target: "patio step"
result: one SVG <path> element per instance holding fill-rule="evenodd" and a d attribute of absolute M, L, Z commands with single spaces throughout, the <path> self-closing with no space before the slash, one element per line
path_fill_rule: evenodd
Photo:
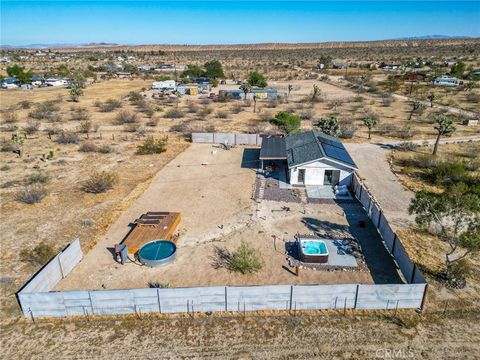
<path fill-rule="evenodd" d="M 307 203 L 308 199 L 307 201 L 307 193 L 305 188 L 301 189 L 300 190 L 300 199 L 302 203 Z"/>
<path fill-rule="evenodd" d="M 264 178 L 260 178 L 259 187 L 258 196 L 258 200 L 262 200 L 264 198 L 264 194 L 266 182 Z"/>

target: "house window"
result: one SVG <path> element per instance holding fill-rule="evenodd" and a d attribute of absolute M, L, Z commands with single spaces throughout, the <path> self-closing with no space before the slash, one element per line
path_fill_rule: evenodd
<path fill-rule="evenodd" d="M 303 169 L 299 169 L 298 174 L 298 183 L 303 184 L 304 184 L 305 180 L 305 171 L 307 170 Z"/>
<path fill-rule="evenodd" d="M 330 185 L 334 186 L 338 184 L 339 182 L 340 174 L 340 170 L 325 170 L 324 179 L 324 185 Z"/>

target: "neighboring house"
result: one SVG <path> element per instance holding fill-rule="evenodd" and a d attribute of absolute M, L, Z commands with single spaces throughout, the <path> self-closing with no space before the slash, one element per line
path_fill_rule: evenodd
<path fill-rule="evenodd" d="M 20 84 L 19 80 L 13 77 L 8 77 L 1 81 L 1 88 L 7 89 L 16 88 L 20 85 Z"/>
<path fill-rule="evenodd" d="M 278 94 L 276 89 L 254 89 L 250 91 L 253 95 L 255 97 L 258 99 L 270 99 L 272 100 L 277 99 Z"/>
<path fill-rule="evenodd" d="M 196 77 L 198 78 L 193 78 L 192 81 L 193 83 L 200 84 L 210 84 L 211 79 L 204 77 Z"/>
<path fill-rule="evenodd" d="M 262 163 L 262 172 L 264 168 L 264 161 L 272 162 L 279 161 L 286 165 L 287 177 L 289 184 L 301 186 L 308 185 L 326 185 L 330 186 L 341 185 L 350 185 L 352 180 L 352 174 L 358 168 L 339 139 L 327 135 L 319 132 L 309 131 L 284 138 L 280 137 L 267 137 L 262 139 L 262 146 L 260 154 L 260 159 Z"/>
<path fill-rule="evenodd" d="M 159 90 L 168 90 L 175 91 L 177 87 L 176 86 L 175 80 L 164 80 L 166 81 L 153 82 L 152 85 L 152 89 Z"/>
<path fill-rule="evenodd" d="M 244 98 L 245 96 L 244 91 L 240 90 L 219 90 L 219 96 L 222 96 L 237 100 L 245 99 Z"/>
<path fill-rule="evenodd" d="M 451 87 L 459 86 L 462 82 L 462 81 L 456 78 L 452 77 L 439 77 L 434 79 L 434 85 L 441 86 L 453 86 Z"/>

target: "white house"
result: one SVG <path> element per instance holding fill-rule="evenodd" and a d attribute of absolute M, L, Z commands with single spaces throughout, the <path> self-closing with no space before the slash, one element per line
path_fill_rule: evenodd
<path fill-rule="evenodd" d="M 66 86 L 68 85 L 68 81 L 64 79 L 51 78 L 47 78 L 44 83 L 46 87 L 47 86 Z"/>
<path fill-rule="evenodd" d="M 340 185 L 350 185 L 352 180 L 352 174 L 358 168 L 339 139 L 327 135 L 319 132 L 309 131 L 284 138 L 278 137 L 271 137 L 263 138 L 260 159 L 262 162 L 262 170 L 264 167 L 264 161 L 281 161 L 286 163 L 287 179 L 290 184 L 299 186 L 312 185 L 327 185 L 331 186 Z"/>

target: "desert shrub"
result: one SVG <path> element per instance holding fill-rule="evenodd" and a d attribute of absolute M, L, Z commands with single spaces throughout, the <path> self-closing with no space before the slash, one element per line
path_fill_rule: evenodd
<path fill-rule="evenodd" d="M 435 168 L 433 168 L 430 172 L 428 177 L 431 182 L 437 184 L 441 184 L 445 185 L 460 181 L 467 175 L 467 171 L 464 166 L 460 161 L 449 161 L 438 164 Z"/>
<path fill-rule="evenodd" d="M 89 119 L 90 117 L 89 113 L 87 109 L 82 107 L 72 107 L 71 112 L 72 112 L 71 117 L 72 120 L 80 121 L 84 121 Z"/>
<path fill-rule="evenodd" d="M 300 118 L 303 120 L 311 120 L 314 116 L 314 115 L 313 111 L 309 110 L 305 110 L 300 113 Z"/>
<path fill-rule="evenodd" d="M 265 103 L 265 107 L 270 108 L 277 108 L 279 103 L 277 100 L 270 100 Z"/>
<path fill-rule="evenodd" d="M 417 154 L 412 160 L 416 167 L 423 169 L 432 169 L 438 166 L 438 159 L 434 156 L 430 154 Z"/>
<path fill-rule="evenodd" d="M 396 144 L 396 149 L 400 151 L 406 152 L 413 151 L 414 151 L 420 146 L 412 142 L 402 142 L 397 145 Z"/>
<path fill-rule="evenodd" d="M 258 250 L 254 248 L 246 242 L 242 240 L 240 245 L 231 255 L 230 267 L 232 271 L 239 272 L 243 274 L 249 274 L 257 272 L 261 270 L 263 266 L 263 262 Z"/>
<path fill-rule="evenodd" d="M 258 115 L 261 120 L 264 121 L 268 121 L 272 120 L 273 116 L 270 112 L 264 111 L 266 112 L 263 112 Z"/>
<path fill-rule="evenodd" d="M 76 134 L 68 132 L 62 131 L 56 141 L 59 144 L 77 144 L 81 141 L 80 137 Z"/>
<path fill-rule="evenodd" d="M 150 118 L 145 124 L 146 126 L 151 127 L 156 127 L 158 123 L 158 118 L 154 117 L 156 118 Z"/>
<path fill-rule="evenodd" d="M 472 269 L 467 259 L 462 259 L 449 265 L 447 270 L 444 275 L 444 280 L 447 286 L 452 288 L 460 289 L 466 287 L 466 278 L 472 273 Z"/>
<path fill-rule="evenodd" d="M 252 103 L 252 100 L 251 99 L 247 99 L 242 103 L 243 105 L 243 107 L 251 107 Z"/>
<path fill-rule="evenodd" d="M 91 131 L 92 127 L 92 123 L 90 121 L 86 120 L 81 122 L 78 127 L 78 132 L 82 133 L 86 133 L 85 134 Z"/>
<path fill-rule="evenodd" d="M 39 122 L 32 121 L 28 120 L 26 125 L 27 126 L 23 127 L 23 132 L 27 135 L 32 135 L 34 134 L 39 130 L 40 124 Z"/>
<path fill-rule="evenodd" d="M 131 91 L 128 95 L 130 101 L 135 104 L 140 101 L 143 101 L 144 99 L 144 98 L 140 92 L 136 91 Z"/>
<path fill-rule="evenodd" d="M 229 116 L 228 112 L 224 111 L 217 111 L 216 116 L 218 118 L 223 119 L 227 119 Z"/>
<path fill-rule="evenodd" d="M 211 108 L 207 107 L 202 109 L 197 113 L 197 116 L 200 118 L 204 118 L 206 117 L 214 111 Z"/>
<path fill-rule="evenodd" d="M 45 119 L 51 122 L 59 121 L 60 116 L 57 112 L 60 110 L 58 106 L 55 101 L 46 101 L 39 104 L 29 113 L 29 117 L 40 120 Z"/>
<path fill-rule="evenodd" d="M 18 103 L 18 104 L 21 109 L 30 109 L 32 105 L 32 102 L 28 100 L 24 100 Z"/>
<path fill-rule="evenodd" d="M 100 145 L 97 149 L 97 152 L 105 154 L 113 152 L 112 151 L 112 150 L 110 146 L 106 144 L 104 144 Z"/>
<path fill-rule="evenodd" d="M 471 103 L 476 103 L 474 104 L 480 103 L 480 94 L 475 93 L 473 92 L 466 94 L 466 100 Z"/>
<path fill-rule="evenodd" d="M 365 100 L 362 96 L 358 95 L 356 96 L 352 99 L 354 102 L 361 103 Z"/>
<path fill-rule="evenodd" d="M 0 128 L 0 131 L 10 132 L 14 132 L 18 130 L 18 126 L 15 124 L 7 124 L 7 125 Z"/>
<path fill-rule="evenodd" d="M 341 129 L 339 135 L 339 137 L 345 139 L 349 139 L 353 138 L 356 132 L 356 129 L 354 128 L 350 128 L 352 129 Z"/>
<path fill-rule="evenodd" d="M 170 119 L 176 119 L 183 118 L 184 116 L 184 112 L 178 109 L 170 109 L 165 113 L 164 117 Z"/>
<path fill-rule="evenodd" d="M 241 105 L 237 104 L 236 104 L 232 106 L 230 111 L 234 114 L 238 114 L 239 113 L 243 110 Z"/>
<path fill-rule="evenodd" d="M 120 101 L 115 99 L 109 99 L 102 103 L 100 102 L 96 102 L 95 104 L 98 108 L 100 112 L 111 112 L 121 107 L 122 105 Z"/>
<path fill-rule="evenodd" d="M 392 105 L 393 101 L 392 97 L 383 97 L 382 100 L 382 105 L 385 107 L 390 107 Z"/>
<path fill-rule="evenodd" d="M 108 190 L 112 189 L 118 181 L 118 175 L 114 173 L 104 171 L 100 172 L 96 171 L 82 184 L 82 190 L 89 193 L 94 193 L 94 194 L 106 192 Z"/>
<path fill-rule="evenodd" d="M 35 184 L 37 185 L 28 186 L 25 188 L 19 191 L 15 194 L 15 199 L 20 202 L 22 202 L 26 204 L 33 204 L 38 203 L 45 197 L 47 193 L 46 189 L 43 186 Z"/>
<path fill-rule="evenodd" d="M 136 132 L 140 130 L 140 125 L 135 123 L 131 123 L 133 124 L 125 124 L 123 127 L 123 131 L 132 133 Z"/>
<path fill-rule="evenodd" d="M 115 124 L 119 125 L 136 123 L 138 120 L 138 116 L 137 114 L 127 110 L 123 110 L 116 115 L 115 120 Z"/>
<path fill-rule="evenodd" d="M 170 127 L 169 131 L 172 132 L 182 133 L 185 134 L 190 132 L 190 128 L 188 124 L 186 123 L 179 123 Z"/>
<path fill-rule="evenodd" d="M 42 266 L 49 262 L 55 255 L 56 257 L 56 252 L 54 248 L 50 245 L 44 242 L 40 242 L 39 244 L 32 248 L 28 249 L 22 249 L 19 254 L 21 261 L 29 263 L 35 266 Z"/>
<path fill-rule="evenodd" d="M 382 136 L 389 135 L 393 135 L 397 132 L 397 128 L 394 124 L 388 123 L 382 123 L 384 124 L 380 124 L 377 129 L 377 134 Z"/>
<path fill-rule="evenodd" d="M 10 170 L 10 166 L 9 166 L 5 164 L 6 165 L 3 165 L 0 167 L 0 171 L 6 171 Z"/>
<path fill-rule="evenodd" d="M 97 151 L 97 147 L 93 142 L 89 141 L 85 141 L 80 145 L 79 150 L 81 152 L 93 152 Z"/>
<path fill-rule="evenodd" d="M 1 142 L 0 151 L 3 152 L 14 152 L 19 151 L 19 145 L 14 142 L 15 141 L 2 139 Z"/>
<path fill-rule="evenodd" d="M 137 147 L 137 149 L 136 154 L 140 155 L 153 154 L 158 154 L 166 151 L 166 147 L 168 138 L 164 137 L 160 139 L 155 139 L 151 136 L 150 136 L 145 139 L 143 143 Z"/>
<path fill-rule="evenodd" d="M 400 130 L 398 133 L 398 137 L 402 139 L 408 139 L 412 138 L 415 134 L 415 130 L 412 128 L 407 128 Z"/>
<path fill-rule="evenodd" d="M 49 179 L 49 176 L 46 174 L 39 171 L 38 171 L 31 174 L 27 177 L 27 181 L 26 181 L 28 185 L 39 184 L 44 184 L 48 183 Z"/>
<path fill-rule="evenodd" d="M 197 113 L 199 110 L 198 106 L 197 106 L 194 104 L 193 103 L 189 103 L 187 107 L 187 113 Z"/>
<path fill-rule="evenodd" d="M 18 117 L 16 113 L 13 111 L 8 111 L 4 113 L 3 116 L 4 123 L 9 124 L 15 123 L 18 121 Z"/>

